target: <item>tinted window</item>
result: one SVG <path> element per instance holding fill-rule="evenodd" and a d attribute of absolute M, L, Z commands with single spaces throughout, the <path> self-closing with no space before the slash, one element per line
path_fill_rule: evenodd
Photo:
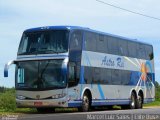
<path fill-rule="evenodd" d="M 94 68 L 93 81 L 93 83 L 100 83 L 101 79 L 101 68 Z"/>
<path fill-rule="evenodd" d="M 111 82 L 111 69 L 108 69 L 102 68 L 101 73 L 101 84 L 111 84 L 112 80 Z"/>
<path fill-rule="evenodd" d="M 82 32 L 80 31 L 74 31 L 71 36 L 70 47 L 71 50 L 80 50 L 82 45 Z"/>
<path fill-rule="evenodd" d="M 128 47 L 129 57 L 133 57 L 136 58 L 137 56 L 137 43 L 133 42 L 128 42 Z"/>
<path fill-rule="evenodd" d="M 141 59 L 146 59 L 145 46 L 146 45 L 141 44 L 137 44 L 137 54 L 138 56 L 137 57 Z"/>
<path fill-rule="evenodd" d="M 62 64 L 63 60 L 44 60 L 42 61 L 32 61 L 18 62 L 16 68 L 16 88 L 19 89 L 31 89 L 38 90 L 53 89 L 64 88 L 66 85 L 66 76 L 62 69 Z"/>
<path fill-rule="evenodd" d="M 124 85 L 128 85 L 130 80 L 130 71 L 122 70 L 121 73 L 121 84 Z"/>
<path fill-rule="evenodd" d="M 112 72 L 112 84 L 115 85 L 120 85 L 121 83 L 121 70 L 119 70 L 113 69 Z"/>
<path fill-rule="evenodd" d="M 103 35 L 99 35 L 99 39 L 97 39 L 97 52 L 107 53 L 108 52 L 107 41 L 107 37 L 106 37 Z"/>
<path fill-rule="evenodd" d="M 119 43 L 119 54 L 123 56 L 128 56 L 128 42 L 124 40 L 120 40 L 118 41 Z"/>
<path fill-rule="evenodd" d="M 92 77 L 93 73 L 92 75 L 92 69 L 94 68 L 90 67 L 85 67 L 84 72 L 84 79 L 87 84 L 91 84 L 92 82 Z"/>
<path fill-rule="evenodd" d="M 153 59 L 153 50 L 152 46 L 147 45 L 145 46 L 146 54 L 146 59 L 151 60 Z"/>
<path fill-rule="evenodd" d="M 85 49 L 88 51 L 96 51 L 96 45 L 97 35 L 94 33 L 90 32 L 86 32 L 85 35 Z"/>
<path fill-rule="evenodd" d="M 76 86 L 78 84 L 77 73 L 77 68 L 75 63 L 71 62 L 69 64 L 69 78 L 68 85 L 69 87 Z"/>
<path fill-rule="evenodd" d="M 118 49 L 119 51 L 118 46 L 118 39 L 117 39 L 113 37 L 108 37 L 108 49 L 110 54 L 113 54 L 118 55 L 119 53 L 119 52 Z"/>
<path fill-rule="evenodd" d="M 81 57 L 82 42 L 82 37 L 83 39 L 82 32 L 80 31 L 75 31 L 71 34 L 70 45 L 70 51 L 69 52 L 70 56 L 70 60 L 73 61 L 80 61 Z"/>
<path fill-rule="evenodd" d="M 68 50 L 68 31 L 62 30 L 52 30 L 54 31 L 49 31 L 33 32 L 25 32 L 22 37 L 18 52 L 19 55 L 36 54 L 43 54 L 56 53 L 67 52 Z"/>
<path fill-rule="evenodd" d="M 131 72 L 126 70 L 119 70 L 113 69 L 99 68 L 89 67 L 85 67 L 84 73 L 84 77 L 85 83 L 90 84 L 99 84 L 114 85 L 126 85 L 130 84 L 130 76 Z"/>

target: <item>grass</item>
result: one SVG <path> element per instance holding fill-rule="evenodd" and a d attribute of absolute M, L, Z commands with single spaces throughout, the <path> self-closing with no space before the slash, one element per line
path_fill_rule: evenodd
<path fill-rule="evenodd" d="M 17 108 L 13 111 L 8 111 L 0 109 L 0 115 L 9 114 L 14 114 L 12 115 L 17 114 L 23 114 L 32 113 L 36 113 L 37 112 L 36 109 L 28 108 Z"/>
<path fill-rule="evenodd" d="M 144 104 L 144 107 L 150 107 L 155 106 L 153 107 L 158 106 L 160 106 L 160 100 L 156 100 L 156 101 L 150 103 Z"/>
<path fill-rule="evenodd" d="M 13 111 L 8 111 L 0 109 L 0 115 L 10 114 L 11 115 L 16 115 L 19 114 L 17 115 L 22 114 L 32 114 L 39 113 L 35 110 L 37 109 L 31 108 L 17 108 Z M 76 108 L 58 108 L 57 107 L 56 112 L 76 112 L 79 110 Z M 160 100 L 156 100 L 156 101 L 150 103 L 144 104 L 144 107 L 158 107 L 159 106 L 160 108 Z M 119 106 L 115 106 L 112 108 L 116 110 L 117 109 L 121 109 L 121 107 Z"/>

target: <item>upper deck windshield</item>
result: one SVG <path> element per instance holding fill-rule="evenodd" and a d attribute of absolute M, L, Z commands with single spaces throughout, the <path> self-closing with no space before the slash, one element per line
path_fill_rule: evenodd
<path fill-rule="evenodd" d="M 22 37 L 18 52 L 18 55 L 23 55 L 40 54 L 46 54 L 59 53 L 63 53 L 68 51 L 68 31 L 64 30 L 51 30 L 49 31 L 44 31 L 28 32 L 24 32 Z"/>

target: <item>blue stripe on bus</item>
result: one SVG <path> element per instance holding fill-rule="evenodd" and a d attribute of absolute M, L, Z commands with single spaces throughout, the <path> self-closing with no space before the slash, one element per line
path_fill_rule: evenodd
<path fill-rule="evenodd" d="M 153 73 L 152 66 L 150 61 L 146 61 L 146 66 L 148 66 L 150 70 L 151 73 Z"/>
<path fill-rule="evenodd" d="M 100 92 L 101 99 L 105 99 L 105 97 L 102 89 L 100 84 L 96 85 L 98 86 L 99 94 Z"/>
<path fill-rule="evenodd" d="M 72 101 L 68 103 L 68 107 L 78 107 L 82 106 L 82 101 Z"/>
<path fill-rule="evenodd" d="M 80 84 L 85 84 L 84 77 L 84 66 L 82 66 L 81 69 L 81 73 L 80 80 Z"/>
<path fill-rule="evenodd" d="M 117 101 L 107 101 L 99 100 L 101 101 L 93 100 L 92 101 L 92 106 L 96 106 L 109 105 L 125 105 L 126 103 L 126 105 L 129 104 L 130 104 L 130 100 L 128 99 L 126 99 L 122 101 L 118 101 L 118 98 Z M 82 101 L 71 101 L 68 103 L 68 107 L 78 107 L 82 106 Z"/>
<path fill-rule="evenodd" d="M 83 85 L 84 83 L 85 85 L 84 76 L 84 66 L 81 66 L 80 81 L 80 85 L 81 83 L 80 88 L 80 97 L 82 95 Z"/>
<path fill-rule="evenodd" d="M 107 100 L 108 101 L 112 100 L 117 101 L 115 100 L 122 101 L 131 100 L 129 99 L 123 98 L 125 99 L 92 99 L 93 102 L 93 100 L 96 101 L 102 100 L 105 101 Z"/>
<path fill-rule="evenodd" d="M 109 105 L 123 105 L 127 104 L 125 105 L 130 104 L 130 100 L 127 101 L 117 101 L 113 102 L 115 101 L 111 101 L 107 102 L 103 101 L 95 102 L 97 101 L 92 101 L 92 105 L 95 106 Z"/>
<path fill-rule="evenodd" d="M 128 99 L 106 99 L 111 101 L 107 101 L 100 99 L 102 100 L 98 99 L 100 100 L 92 100 L 92 106 L 96 106 L 109 105 L 125 105 L 130 104 L 130 100 Z M 68 103 L 68 107 L 78 107 L 82 106 L 82 101 L 71 101 Z M 154 98 L 145 98 L 144 101 L 144 103 L 150 102 L 154 101 Z"/>

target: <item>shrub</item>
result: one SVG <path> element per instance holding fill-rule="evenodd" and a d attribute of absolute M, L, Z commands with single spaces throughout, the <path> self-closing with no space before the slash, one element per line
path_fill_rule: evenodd
<path fill-rule="evenodd" d="M 14 90 L 9 90 L 5 91 L 5 92 L 0 94 L 0 109 L 2 109 L 4 111 L 14 111 L 16 109 L 15 94 Z"/>

